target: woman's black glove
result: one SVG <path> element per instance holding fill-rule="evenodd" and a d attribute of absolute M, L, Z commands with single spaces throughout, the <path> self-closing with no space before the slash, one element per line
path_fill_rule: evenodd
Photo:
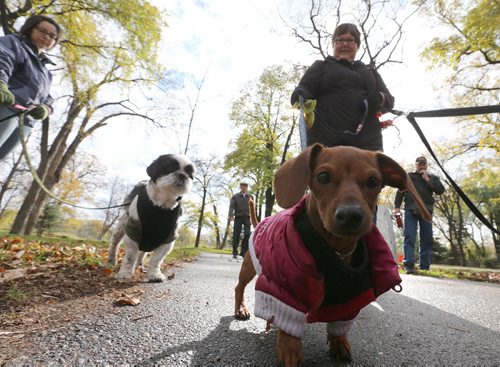
<path fill-rule="evenodd" d="M 291 98 L 291 105 L 293 106 L 297 103 L 299 102 L 299 97 L 302 95 L 303 98 L 303 95 L 298 91 L 296 90 L 292 93 Z M 305 100 L 305 98 L 302 99 Z"/>
<path fill-rule="evenodd" d="M 292 106 L 299 102 L 299 99 L 301 95 L 304 101 L 308 99 L 313 100 L 311 99 L 316 99 L 316 97 L 312 95 L 306 90 L 301 87 L 297 87 L 293 92 L 291 96 L 291 104 Z"/>

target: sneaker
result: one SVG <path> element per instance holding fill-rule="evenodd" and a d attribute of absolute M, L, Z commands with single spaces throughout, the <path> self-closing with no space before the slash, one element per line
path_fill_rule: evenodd
<path fill-rule="evenodd" d="M 414 264 L 408 263 L 406 264 L 404 264 L 404 269 L 405 269 L 407 274 L 413 274 L 415 273 Z"/>
<path fill-rule="evenodd" d="M 233 255 L 233 259 L 237 259 L 237 255 Z"/>

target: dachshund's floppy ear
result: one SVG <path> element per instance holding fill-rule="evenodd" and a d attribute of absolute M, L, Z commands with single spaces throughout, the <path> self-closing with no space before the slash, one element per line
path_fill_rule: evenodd
<path fill-rule="evenodd" d="M 319 144 L 315 144 L 315 145 L 308 147 L 304 150 L 296 157 L 285 162 L 278 170 L 275 175 L 274 182 L 274 187 L 276 200 L 279 206 L 286 209 L 291 207 L 298 203 L 305 193 L 309 181 L 311 169 L 314 159 L 324 147 Z"/>
<path fill-rule="evenodd" d="M 403 192 L 407 190 L 415 200 L 418 209 L 423 219 L 430 222 L 432 219 L 431 215 L 424 204 L 415 188 L 411 179 L 403 168 L 395 161 L 382 153 L 377 153 L 377 159 L 385 184 L 389 186 L 398 188 L 399 190 Z"/>

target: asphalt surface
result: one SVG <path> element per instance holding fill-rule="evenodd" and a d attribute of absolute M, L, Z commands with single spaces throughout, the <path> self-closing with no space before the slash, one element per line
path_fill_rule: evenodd
<path fill-rule="evenodd" d="M 116 314 L 82 315 L 83 319 L 62 329 L 50 330 L 34 336 L 36 346 L 13 360 L 11 365 L 125 365 L 206 366 L 273 366 L 275 358 L 274 346 L 276 330 L 265 332 L 265 321 L 253 317 L 247 321 L 238 321 L 233 318 L 233 292 L 241 263 L 226 255 L 202 253 L 197 260 L 175 271 L 175 278 L 160 284 L 144 284 L 148 290 L 139 306 L 118 308 Z M 403 275 L 403 292 L 398 294 L 392 291 L 380 297 L 377 303 L 365 307 L 357 318 L 349 334 L 353 353 L 353 365 L 368 366 L 414 366 L 429 365 L 452 366 L 500 366 L 500 286 L 486 283 L 449 280 Z M 330 360 L 327 353 L 325 324 L 309 324 L 303 341 L 304 355 L 303 366 L 333 366 L 338 364 Z M 247 289 L 247 303 L 253 307 L 253 281 Z"/>

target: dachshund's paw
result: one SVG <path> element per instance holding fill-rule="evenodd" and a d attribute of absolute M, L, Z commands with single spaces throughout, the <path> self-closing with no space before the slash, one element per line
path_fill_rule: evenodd
<path fill-rule="evenodd" d="M 333 336 L 329 338 L 329 353 L 331 357 L 339 360 L 348 361 L 352 361 L 351 354 L 351 347 L 349 342 L 347 336 Z"/>
<path fill-rule="evenodd" d="M 277 363 L 285 367 L 291 367 L 298 366 L 303 359 L 302 346 L 300 338 L 294 337 L 286 333 L 278 329 L 276 347 L 277 359 Z"/>
<path fill-rule="evenodd" d="M 239 320 L 246 320 L 250 319 L 250 312 L 246 305 L 243 303 L 241 303 L 235 310 L 235 318 Z"/>

